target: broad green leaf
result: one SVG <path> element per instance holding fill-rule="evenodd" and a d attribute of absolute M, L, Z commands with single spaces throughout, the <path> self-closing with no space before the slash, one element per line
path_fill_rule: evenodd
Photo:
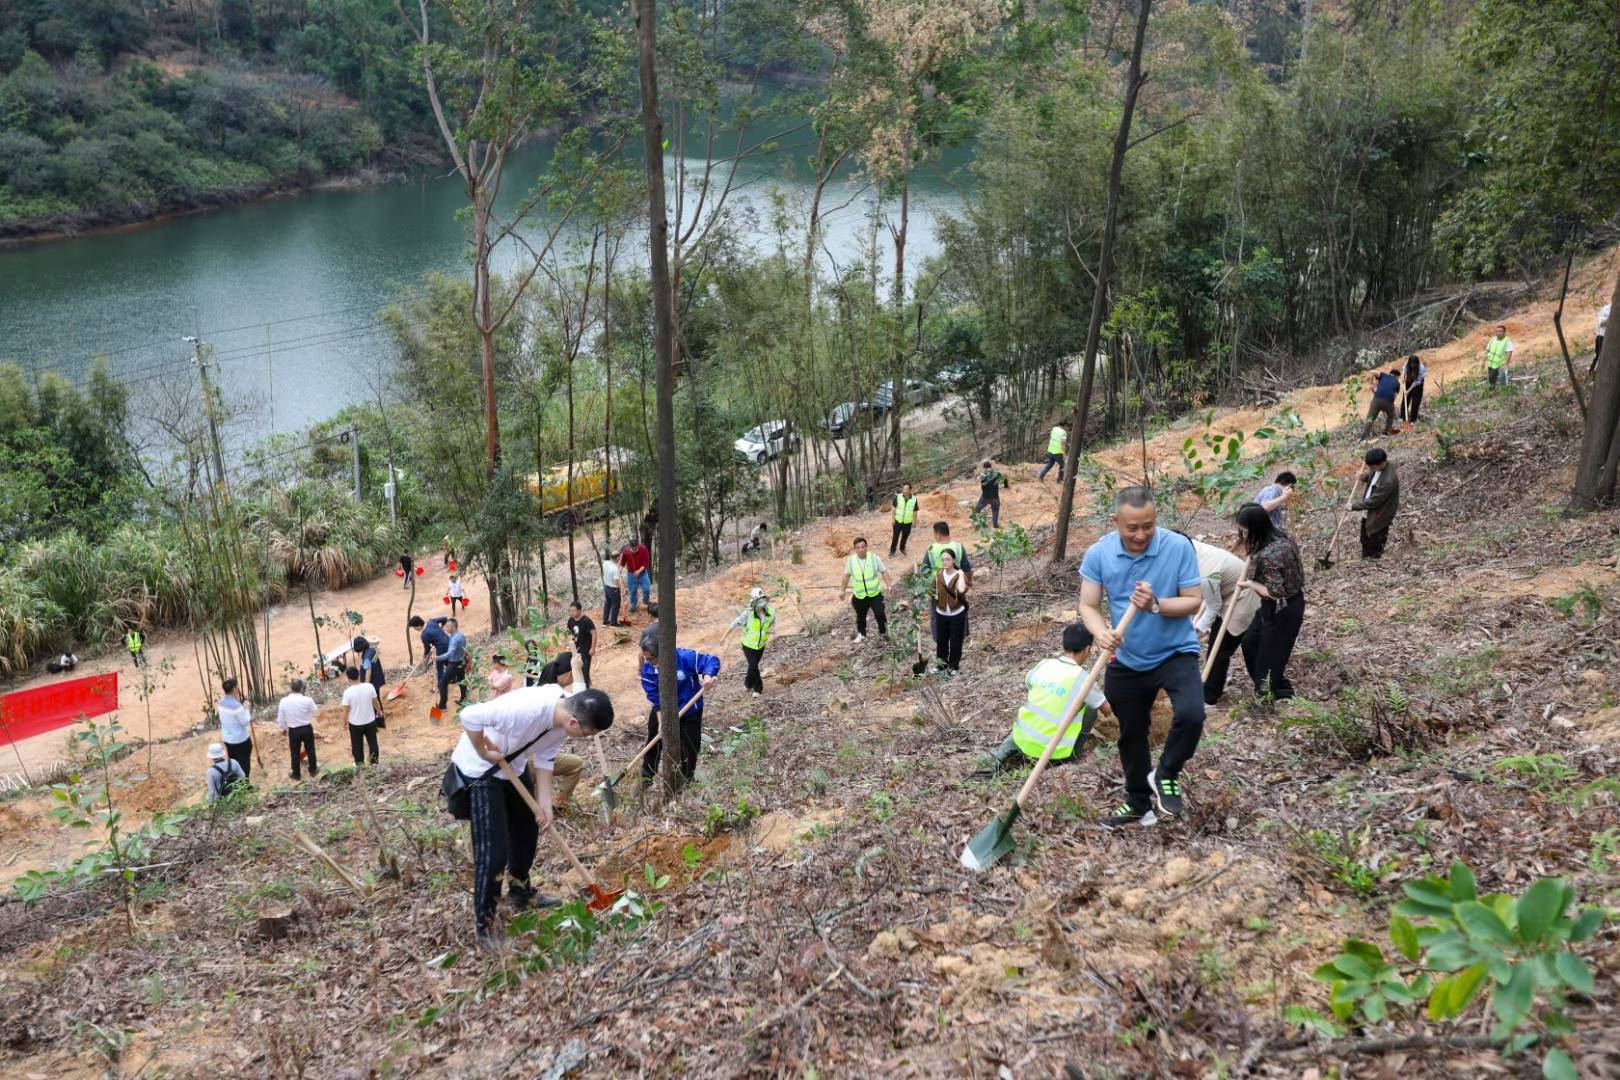
<path fill-rule="evenodd" d="M 1493 911 L 1476 901 L 1468 901 L 1456 904 L 1455 910 L 1458 921 L 1470 934 L 1501 947 L 1508 947 L 1514 944 L 1512 933 L 1506 925 Z"/>
<path fill-rule="evenodd" d="M 1385 999 L 1381 994 L 1374 993 L 1368 996 L 1362 1003 L 1363 1013 L 1369 1020 L 1375 1023 L 1380 1022 L 1384 1019 L 1386 1014 Z"/>
<path fill-rule="evenodd" d="M 1477 883 L 1473 871 L 1464 862 L 1457 861 L 1452 864 L 1450 872 L 1450 890 L 1453 901 L 1473 900 L 1477 898 Z"/>
<path fill-rule="evenodd" d="M 1565 985 L 1583 995 L 1592 995 L 1594 985 L 1592 973 L 1583 959 L 1572 952 L 1561 952 L 1556 956 L 1555 965 L 1558 975 Z"/>
<path fill-rule="evenodd" d="M 1313 1030 L 1325 1037 L 1331 1038 L 1339 1036 L 1342 1032 L 1341 1028 L 1316 1011 L 1302 1006 L 1292 1005 L 1284 1008 L 1284 1018 L 1285 1022 Z"/>
<path fill-rule="evenodd" d="M 1342 954 L 1333 961 L 1334 966 L 1346 975 L 1356 979 L 1367 979 L 1372 975 L 1373 971 L 1366 961 L 1357 956 L 1348 953 Z"/>
<path fill-rule="evenodd" d="M 1311 978 L 1321 982 L 1336 983 L 1344 981 L 1345 977 L 1333 961 L 1323 964 L 1312 972 Z"/>
<path fill-rule="evenodd" d="M 1542 1063 L 1542 1074 L 1545 1080 L 1580 1080 L 1571 1060 L 1565 1052 L 1554 1048 L 1548 1052 Z"/>
<path fill-rule="evenodd" d="M 1515 966 L 1511 977 L 1507 983 L 1497 985 L 1492 997 L 1492 1007 L 1497 1017 L 1508 1030 L 1515 1028 L 1526 1018 L 1533 1002 L 1535 986 L 1534 973 L 1528 963 Z"/>
<path fill-rule="evenodd" d="M 1595 907 L 1587 907 L 1575 919 L 1569 937 L 1571 941 L 1582 942 L 1591 938 L 1602 924 L 1604 916 L 1602 909 Z"/>
<path fill-rule="evenodd" d="M 1438 982 L 1429 1000 L 1428 1013 L 1431 1019 L 1442 1020 L 1455 1018 L 1471 1003 L 1486 975 L 1486 965 L 1481 963 L 1467 968 Z"/>
<path fill-rule="evenodd" d="M 1563 911 L 1568 901 L 1568 891 L 1564 882 L 1559 879 L 1541 879 L 1534 883 L 1516 903 L 1515 908 L 1517 925 L 1520 937 L 1524 942 L 1533 944 L 1543 941 Z"/>
<path fill-rule="evenodd" d="M 1390 920 L 1390 935 L 1392 942 L 1402 957 L 1411 962 L 1416 962 L 1420 954 L 1420 946 L 1416 930 L 1410 920 L 1397 914 Z"/>
<path fill-rule="evenodd" d="M 1371 943 L 1360 939 L 1347 939 L 1343 944 L 1343 949 L 1346 954 L 1360 958 L 1374 969 L 1384 966 L 1384 958 L 1380 949 Z"/>

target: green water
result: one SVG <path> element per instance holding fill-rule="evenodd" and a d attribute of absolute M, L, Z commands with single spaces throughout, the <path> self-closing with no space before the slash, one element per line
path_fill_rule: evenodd
<path fill-rule="evenodd" d="M 232 398 L 253 402 L 251 415 L 235 423 L 230 439 L 241 444 L 329 416 L 346 404 L 373 396 L 370 381 L 393 354 L 376 312 L 432 271 L 466 275 L 465 231 L 455 215 L 464 193 L 455 180 L 441 177 L 372 188 L 332 190 L 181 217 L 135 229 L 0 250 L 0 357 L 80 381 L 96 354 L 106 355 L 113 370 L 138 385 L 159 383 L 189 370 L 190 347 L 180 339 L 198 327 L 216 351 L 218 380 Z M 744 162 L 732 221 L 762 251 L 774 246 L 772 198 L 779 193 L 790 207 L 802 205 L 809 186 L 791 178 L 793 159 L 788 150 Z M 913 184 L 910 266 L 937 251 L 936 219 L 960 208 L 961 158 L 925 170 Z M 875 195 L 855 178 L 843 177 L 824 196 L 828 248 L 841 266 L 856 260 L 866 243 Z M 549 149 L 541 145 L 513 158 L 506 187 L 514 201 L 543 166 Z M 645 263 L 644 240 L 628 245 L 622 257 Z M 503 265 L 513 266 L 519 252 L 515 245 L 500 253 Z"/>

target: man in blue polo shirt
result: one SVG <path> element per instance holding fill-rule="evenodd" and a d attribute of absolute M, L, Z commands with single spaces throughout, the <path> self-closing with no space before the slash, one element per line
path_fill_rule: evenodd
<path fill-rule="evenodd" d="M 1191 619 L 1201 607 L 1201 577 L 1193 544 L 1184 536 L 1156 528 L 1156 510 L 1151 489 L 1138 486 L 1119 490 L 1111 522 L 1116 530 L 1102 537 L 1087 550 L 1080 569 L 1082 584 L 1080 615 L 1099 647 L 1116 649 L 1104 676 L 1104 694 L 1114 709 L 1120 727 L 1119 748 L 1128 800 L 1103 822 L 1110 828 L 1155 824 L 1154 808 L 1166 816 L 1179 816 L 1184 810 L 1178 774 L 1196 750 L 1204 726 L 1205 710 L 1198 660 L 1200 645 Z M 1152 705 L 1161 688 L 1170 697 L 1174 720 L 1157 769 L 1153 769 L 1149 741 Z M 1140 610 L 1122 642 L 1113 629 L 1132 603 Z"/>

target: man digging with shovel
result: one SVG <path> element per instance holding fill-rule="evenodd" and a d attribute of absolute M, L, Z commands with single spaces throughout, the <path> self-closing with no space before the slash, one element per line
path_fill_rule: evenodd
<path fill-rule="evenodd" d="M 1109 828 L 1155 824 L 1155 811 L 1173 818 L 1185 810 L 1178 776 L 1196 750 L 1205 722 L 1205 706 L 1198 660 L 1201 646 L 1191 620 L 1203 604 L 1202 579 L 1192 541 L 1178 533 L 1156 529 L 1156 508 L 1151 489 L 1135 485 L 1118 491 L 1111 522 L 1116 528 L 1088 548 L 1080 569 L 1082 584 L 1080 614 L 1099 647 L 1114 654 L 1104 676 L 1104 694 L 1117 715 L 1120 731 L 1118 744 L 1125 780 L 1127 801 L 1102 823 Z M 1152 705 L 1160 690 L 1167 692 L 1173 708 L 1173 723 L 1157 769 L 1153 769 L 1149 741 Z M 1123 639 L 1114 626 L 1132 606 L 1138 611 L 1129 639 Z"/>

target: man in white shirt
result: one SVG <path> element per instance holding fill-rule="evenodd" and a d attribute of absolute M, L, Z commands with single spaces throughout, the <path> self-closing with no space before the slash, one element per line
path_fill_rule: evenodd
<path fill-rule="evenodd" d="M 310 776 L 317 776 L 317 760 L 313 724 L 317 711 L 316 703 L 305 694 L 305 682 L 301 679 L 292 679 L 289 693 L 279 702 L 276 719 L 277 728 L 287 734 L 291 760 L 291 778 L 296 781 L 301 779 L 301 751 L 308 756 Z"/>
<path fill-rule="evenodd" d="M 620 626 L 619 619 L 621 600 L 622 569 L 616 559 L 604 558 L 601 562 L 601 573 L 603 589 L 603 604 L 602 621 L 605 626 Z"/>
<path fill-rule="evenodd" d="M 378 728 L 378 701 L 377 690 L 371 683 L 362 681 L 359 667 L 350 666 L 346 672 L 349 685 L 342 695 L 342 702 L 346 709 L 352 756 L 356 767 L 364 764 L 365 752 L 369 751 L 370 764 L 376 765 L 379 759 Z"/>
<path fill-rule="evenodd" d="M 588 738 L 611 727 L 614 715 L 612 702 L 602 690 L 588 689 L 572 694 L 558 684 L 518 688 L 497 698 L 466 707 L 457 716 L 465 731 L 450 759 L 468 783 L 474 865 L 474 914 L 480 944 L 493 944 L 492 923 L 501 897 L 503 873 L 511 878 L 509 898 L 518 910 L 536 902 L 528 880 L 541 830 L 552 827 L 552 783 L 562 757 L 558 752 L 568 738 Z M 535 795 L 541 816 L 539 822 L 511 782 L 498 769 L 503 759 Z"/>
<path fill-rule="evenodd" d="M 1209 647 L 1214 647 L 1214 637 L 1220 634 L 1227 604 L 1231 602 L 1244 570 L 1244 561 L 1228 550 L 1194 539 L 1193 545 L 1202 582 L 1202 606 L 1194 619 L 1194 628 Z M 1205 705 L 1216 705 L 1225 691 L 1230 663 L 1258 609 L 1259 596 L 1250 590 L 1241 590 L 1216 652 L 1214 664 L 1203 684 Z"/>
<path fill-rule="evenodd" d="M 244 777 L 250 777 L 253 757 L 252 728 L 252 715 L 248 707 L 238 699 L 239 685 L 236 677 L 228 677 L 221 684 L 222 696 L 217 706 L 221 729 L 221 740 L 229 758 L 241 767 Z"/>

